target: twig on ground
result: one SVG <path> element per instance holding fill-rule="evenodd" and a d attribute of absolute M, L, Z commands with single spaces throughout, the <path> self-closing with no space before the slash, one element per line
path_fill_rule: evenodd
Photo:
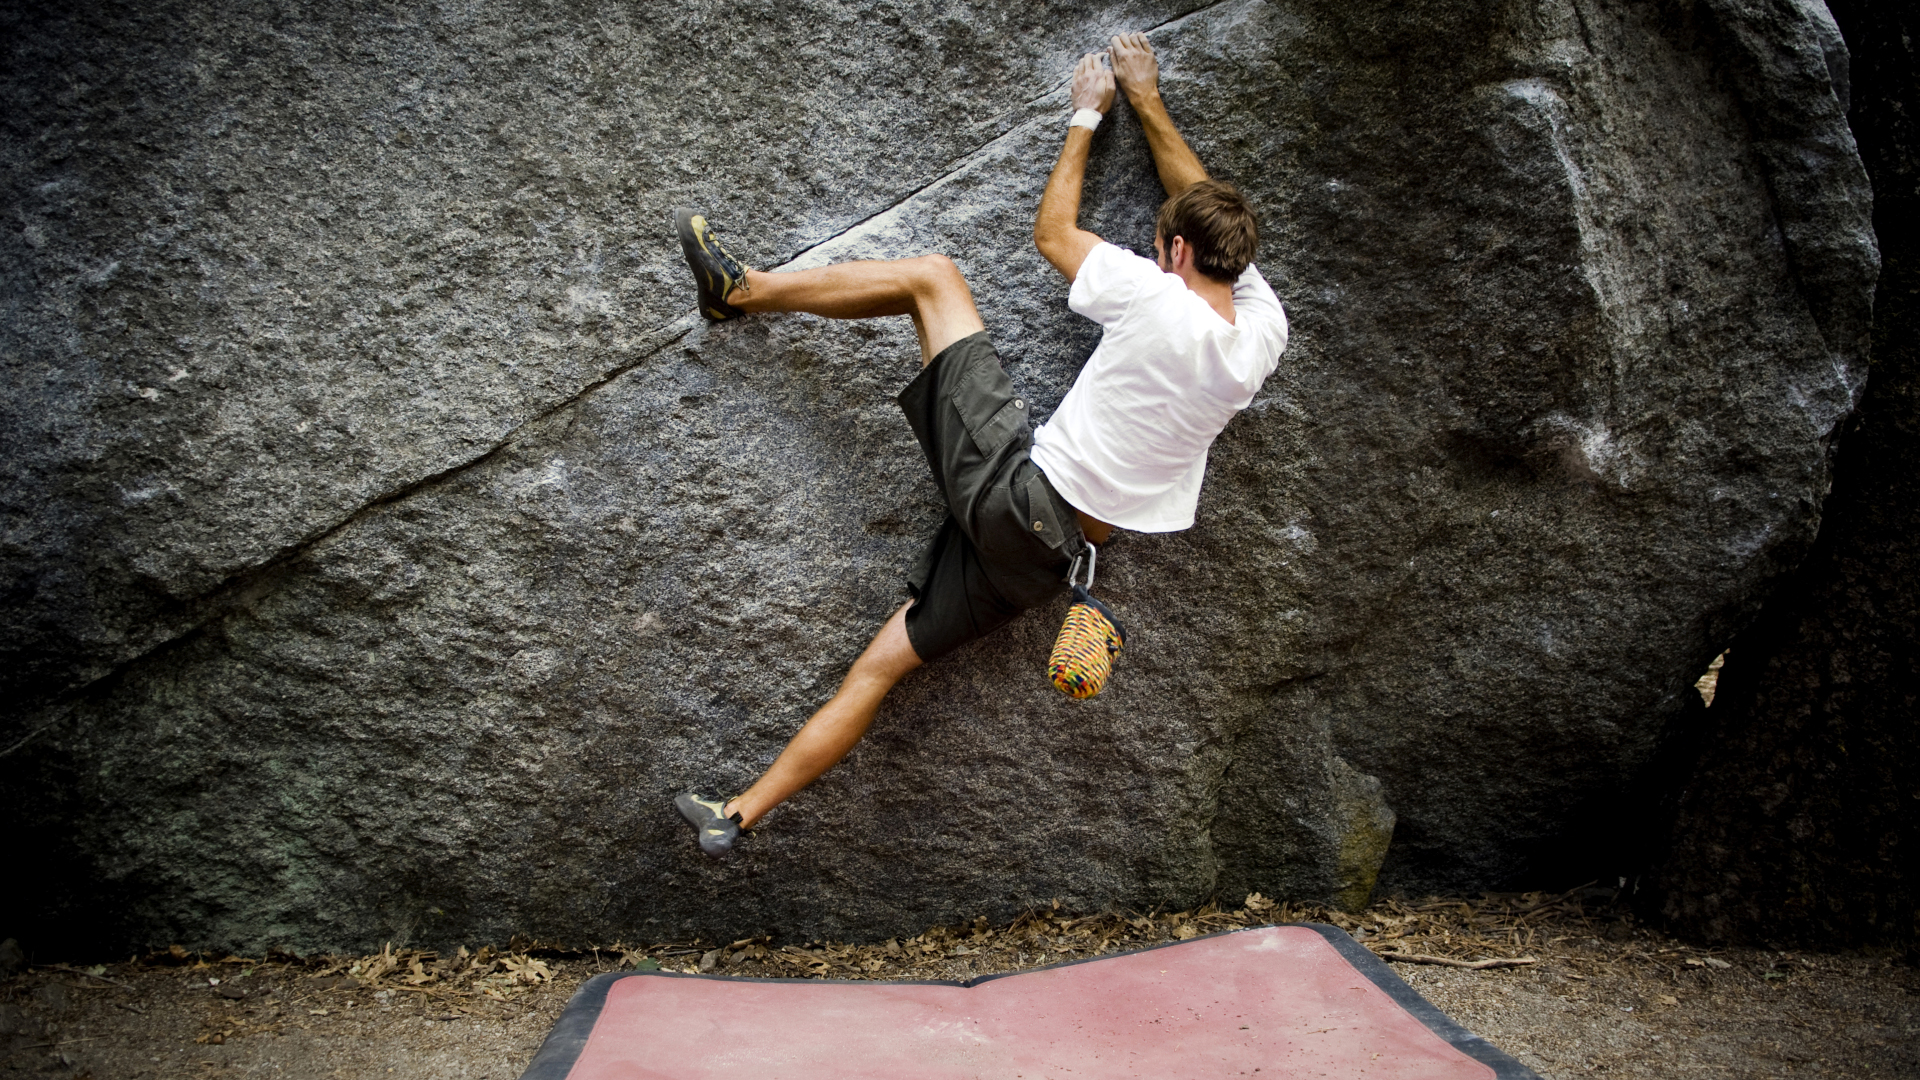
<path fill-rule="evenodd" d="M 1376 953 L 1382 959 L 1391 962 L 1437 965 L 1465 969 L 1480 970 L 1503 967 L 1531 965 L 1538 961 L 1532 956 L 1517 958 L 1495 958 L 1476 961 L 1465 961 L 1448 958 L 1418 954 L 1391 952 Z"/>
<path fill-rule="evenodd" d="M 1597 885 L 1597 879 L 1571 889 L 1560 895 L 1540 902 L 1517 913 L 1522 918 L 1552 908 L 1569 900 L 1585 889 Z"/>
<path fill-rule="evenodd" d="M 397 985 L 385 988 L 392 990 L 421 993 L 432 997 L 445 999 L 451 997 L 460 996 L 460 992 L 437 988 Z M 457 1008 L 458 1006 L 449 1005 L 450 1008 Z"/>
<path fill-rule="evenodd" d="M 101 1041 L 112 1036 L 91 1036 L 75 1038 L 65 1038 L 54 1041 L 29 1045 L 23 1049 L 56 1049 L 64 1046 L 87 1042 Z"/>
<path fill-rule="evenodd" d="M 135 989 L 131 984 L 66 965 L 46 965 L 50 969 L 94 979 L 116 986 L 131 990 Z"/>

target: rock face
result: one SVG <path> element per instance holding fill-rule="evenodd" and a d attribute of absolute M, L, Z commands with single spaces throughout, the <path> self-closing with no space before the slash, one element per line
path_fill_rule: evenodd
<path fill-rule="evenodd" d="M 1818 3 L 1478 3 L 750 4 L 666 14 L 484 2 L 459 8 L 162 3 L 89 15 L 6 14 L 4 285 L 7 743 L 0 763 L 12 855 L 44 884 L 9 896 L 11 923 L 41 941 L 359 948 L 391 939 L 638 938 L 758 931 L 871 937 L 1057 899 L 1074 907 L 1195 903 L 1213 893 L 1325 898 L 1494 884 L 1532 873 L 1629 789 L 1707 662 L 1815 536 L 1834 432 L 1858 393 L 1876 262 L 1865 181 L 1844 117 L 1845 49 Z M 904 594 L 902 576 L 944 512 L 893 398 L 915 369 L 910 328 L 786 317 L 701 325 L 664 222 L 676 203 L 708 210 L 734 251 L 762 268 L 945 251 L 965 270 L 1014 383 L 1045 416 L 1097 339 L 1029 243 L 1031 217 L 1063 131 L 1072 58 L 1132 28 L 1152 28 L 1170 107 L 1215 175 L 1238 182 L 1266 216 L 1260 263 L 1292 314 L 1295 343 L 1260 398 L 1216 443 L 1195 529 L 1112 544 L 1098 590 L 1129 626 L 1129 647 L 1106 694 L 1081 704 L 1054 693 L 1040 671 L 1065 600 L 909 678 L 856 752 L 724 864 L 702 860 L 666 800 L 685 787 L 737 788 L 765 766 Z M 1142 249 L 1161 197 L 1137 123 L 1120 106 L 1097 137 L 1082 224 Z"/>
<path fill-rule="evenodd" d="M 1732 648 L 1713 707 L 1707 711 L 1672 830 L 1671 849 L 1647 897 L 1656 912 L 1694 937 L 1852 945 L 1920 940 L 1920 890 L 1914 851 L 1920 840 L 1920 726 L 1914 722 L 1920 680 L 1920 353 L 1920 141 L 1913 125 L 1920 112 L 1919 18 L 1902 5 L 1834 4 L 1854 59 L 1852 119 L 1875 190 L 1874 220 L 1885 264 L 1877 289 L 1871 379 L 1838 456 L 1834 488 L 1814 551 Z"/>

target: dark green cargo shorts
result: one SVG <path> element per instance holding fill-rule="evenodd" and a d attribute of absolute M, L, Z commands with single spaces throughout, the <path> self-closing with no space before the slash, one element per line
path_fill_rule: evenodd
<path fill-rule="evenodd" d="M 906 615 L 905 628 L 916 654 L 929 661 L 994 630 L 1025 609 L 1047 602 L 1061 591 L 1072 556 L 1086 547 L 1075 513 L 1030 460 L 1029 402 L 1017 396 L 985 331 L 958 341 L 938 354 L 897 398 L 946 498 L 949 516 L 907 580 L 916 602 Z"/>

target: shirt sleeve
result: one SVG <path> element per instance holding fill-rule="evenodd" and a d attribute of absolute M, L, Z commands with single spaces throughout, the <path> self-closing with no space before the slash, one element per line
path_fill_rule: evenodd
<path fill-rule="evenodd" d="M 1288 322 L 1281 303 L 1267 282 L 1251 262 L 1235 282 L 1233 296 L 1236 312 L 1249 315 L 1266 326 L 1271 337 L 1275 357 L 1285 349 L 1288 336 Z"/>
<path fill-rule="evenodd" d="M 1118 322 L 1144 286 L 1156 282 L 1162 271 L 1152 262 L 1104 240 L 1089 252 L 1079 269 L 1069 292 L 1068 305 L 1071 310 L 1105 326 Z"/>

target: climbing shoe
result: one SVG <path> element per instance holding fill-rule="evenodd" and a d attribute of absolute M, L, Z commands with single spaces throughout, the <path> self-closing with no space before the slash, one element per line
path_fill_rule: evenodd
<path fill-rule="evenodd" d="M 726 799 L 709 799 L 693 793 L 684 793 L 674 799 L 675 808 L 695 827 L 700 848 L 709 856 L 719 857 L 731 851 L 735 842 L 741 834 L 740 815 L 736 813 L 730 817 L 724 813 Z"/>
<path fill-rule="evenodd" d="M 698 288 L 698 305 L 703 316 L 712 321 L 722 321 L 744 314 L 743 310 L 727 303 L 725 298 L 735 289 L 746 291 L 746 269 L 722 249 L 705 217 L 683 208 L 675 211 L 675 227 Z"/>

